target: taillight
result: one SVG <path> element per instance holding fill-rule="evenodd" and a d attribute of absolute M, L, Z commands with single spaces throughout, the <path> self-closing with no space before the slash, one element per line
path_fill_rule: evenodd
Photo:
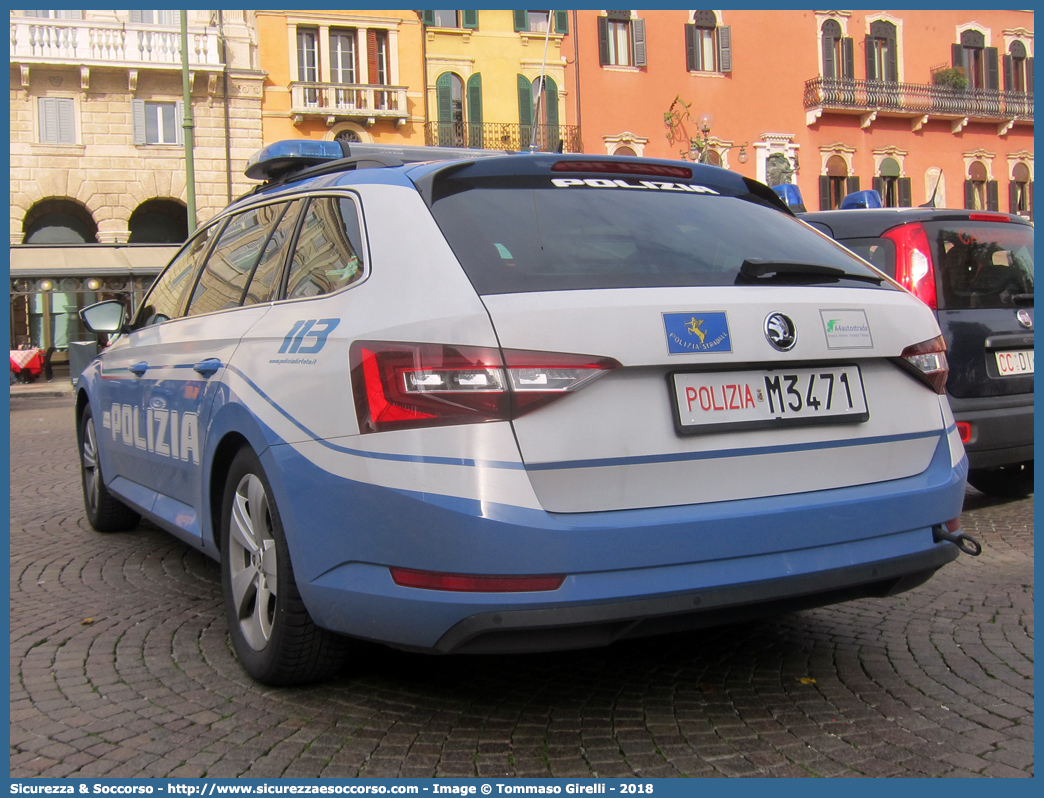
<path fill-rule="evenodd" d="M 970 422 L 959 421 L 955 424 L 960 437 L 962 444 L 966 444 L 971 441 L 972 431 Z"/>
<path fill-rule="evenodd" d="M 933 310 L 937 309 L 937 300 L 934 267 L 928 237 L 922 225 L 916 222 L 900 226 L 883 233 L 882 237 L 890 239 L 896 246 L 896 281 L 926 304 Z"/>
<path fill-rule="evenodd" d="M 433 590 L 460 592 L 532 592 L 557 590 L 564 583 L 565 575 L 509 576 L 456 574 L 389 567 L 390 573 L 395 583 L 402 586 Z"/>
<path fill-rule="evenodd" d="M 969 220 L 974 221 L 996 222 L 1011 223 L 1011 218 L 1003 214 L 983 213 L 969 213 Z"/>
<path fill-rule="evenodd" d="M 571 354 L 420 343 L 357 341 L 351 345 L 350 355 L 355 403 L 361 432 L 371 432 L 513 419 L 575 391 L 620 365 L 614 359 Z"/>
<path fill-rule="evenodd" d="M 932 388 L 939 394 L 945 394 L 945 387 L 949 371 L 946 353 L 946 345 L 942 336 L 905 348 L 901 354 L 901 358 L 908 370 Z"/>

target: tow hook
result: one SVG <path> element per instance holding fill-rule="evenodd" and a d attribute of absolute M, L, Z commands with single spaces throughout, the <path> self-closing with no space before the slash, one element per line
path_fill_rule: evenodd
<path fill-rule="evenodd" d="M 936 543 L 946 541 L 954 544 L 962 551 L 971 556 L 979 556 L 982 552 L 982 545 L 974 538 L 965 534 L 958 529 L 953 532 L 948 531 L 942 523 L 933 527 L 933 539 Z"/>

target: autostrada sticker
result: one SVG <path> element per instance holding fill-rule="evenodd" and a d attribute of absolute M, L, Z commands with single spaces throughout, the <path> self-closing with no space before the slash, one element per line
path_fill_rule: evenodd
<path fill-rule="evenodd" d="M 634 180 L 599 178 L 555 178 L 550 181 L 554 186 L 562 188 L 582 187 L 603 188 L 618 188 L 669 191 L 677 191 L 692 193 L 719 195 L 717 191 L 705 186 L 681 183 L 646 180 Z"/>

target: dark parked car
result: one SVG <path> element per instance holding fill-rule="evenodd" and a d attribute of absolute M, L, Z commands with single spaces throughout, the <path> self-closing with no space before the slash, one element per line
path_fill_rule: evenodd
<path fill-rule="evenodd" d="M 814 212 L 801 215 L 801 219 L 834 238 L 896 280 L 935 310 L 948 348 L 950 372 L 946 391 L 970 460 L 969 483 L 987 494 L 1022 497 L 1033 491 L 1033 341 L 1034 229 L 1027 219 L 1004 213 L 924 208 L 889 208 Z"/>

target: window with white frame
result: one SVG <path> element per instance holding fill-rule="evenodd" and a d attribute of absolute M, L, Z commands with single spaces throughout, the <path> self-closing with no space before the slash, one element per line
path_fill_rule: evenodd
<path fill-rule="evenodd" d="M 162 102 L 158 101 L 132 100 L 133 134 L 134 145 L 177 145 L 182 143 L 182 103 L 178 101 Z"/>
<path fill-rule="evenodd" d="M 686 42 L 686 61 L 688 71 L 727 72 L 732 71 L 731 36 L 731 28 L 727 26 L 720 26 L 715 12 L 708 10 L 696 10 L 692 16 L 692 21 L 685 26 Z"/>
<path fill-rule="evenodd" d="M 77 144 L 75 120 L 75 101 L 70 98 L 40 97 L 38 101 L 38 119 L 39 143 L 46 144 Z"/>
<path fill-rule="evenodd" d="M 356 30 L 330 30 L 330 41 L 331 79 L 333 83 L 349 84 L 357 83 L 356 39 Z"/>
<path fill-rule="evenodd" d="M 26 10 L 22 12 L 25 17 L 66 20 L 82 20 L 85 12 L 77 10 Z"/>
<path fill-rule="evenodd" d="M 602 65 L 623 66 L 646 66 L 646 49 L 645 20 L 640 18 L 632 18 L 629 11 L 611 11 L 606 12 L 605 16 L 598 17 L 599 58 Z"/>

